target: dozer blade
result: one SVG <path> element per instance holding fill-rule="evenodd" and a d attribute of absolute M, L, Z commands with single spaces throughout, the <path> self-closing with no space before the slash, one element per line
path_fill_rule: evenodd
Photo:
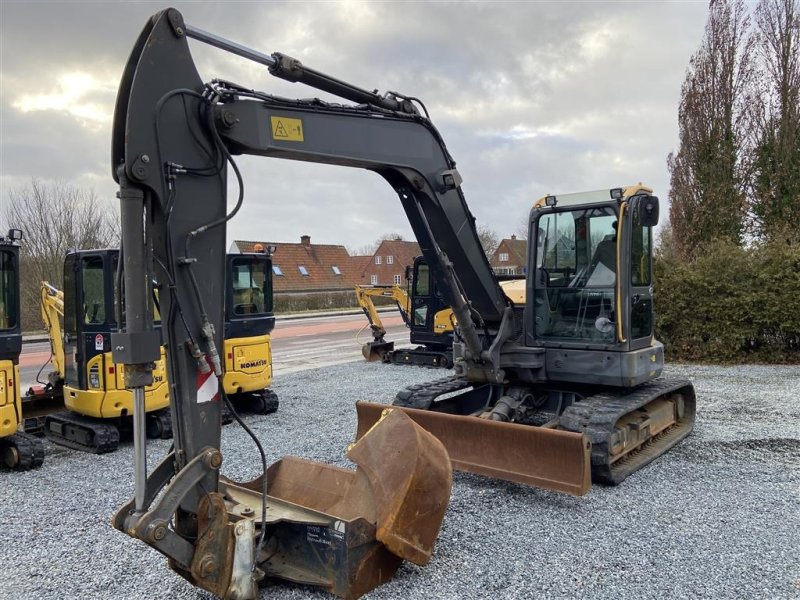
<path fill-rule="evenodd" d="M 362 347 L 362 354 L 366 360 L 370 362 L 383 361 L 388 353 L 394 350 L 394 342 L 379 341 L 367 342 Z"/>
<path fill-rule="evenodd" d="M 445 448 L 437 439 L 398 410 L 390 408 L 383 417 L 377 414 L 375 426 L 348 449 L 348 455 L 358 467 L 355 471 L 288 456 L 270 466 L 267 475 L 268 494 L 266 519 L 269 556 L 260 566 L 267 576 L 322 587 L 343 598 L 356 598 L 390 579 L 404 558 L 422 566 L 429 561 L 449 500 L 452 482 L 452 472 Z M 261 517 L 261 478 L 245 483 L 235 483 L 223 478 L 220 487 L 227 500 L 227 509 L 231 522 L 248 517 L 258 527 Z"/>
<path fill-rule="evenodd" d="M 454 469 L 579 496 L 587 493 L 591 486 L 590 443 L 586 436 L 566 431 L 495 421 L 473 417 L 406 408 L 392 407 L 403 412 L 441 441 L 446 449 Z M 358 426 L 357 438 L 361 438 L 379 418 L 386 405 L 357 401 Z"/>

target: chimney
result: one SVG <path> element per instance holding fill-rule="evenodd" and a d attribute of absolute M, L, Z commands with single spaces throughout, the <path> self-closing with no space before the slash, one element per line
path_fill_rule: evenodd
<path fill-rule="evenodd" d="M 511 240 L 516 240 L 517 238 L 518 237 L 514 234 L 511 235 Z"/>
<path fill-rule="evenodd" d="M 308 235 L 302 235 L 301 238 L 301 244 L 306 247 L 310 247 L 311 243 L 310 242 L 310 236 Z"/>

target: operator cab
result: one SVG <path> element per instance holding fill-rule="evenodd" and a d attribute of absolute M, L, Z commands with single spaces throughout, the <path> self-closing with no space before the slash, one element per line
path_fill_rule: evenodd
<path fill-rule="evenodd" d="M 227 287 L 225 313 L 225 339 L 248 338 L 268 334 L 274 329 L 275 319 L 273 310 L 272 259 L 268 252 L 255 253 L 227 254 L 226 261 Z"/>
<path fill-rule="evenodd" d="M 452 327 L 447 327 L 436 319 L 437 314 L 449 309 L 449 305 L 438 287 L 435 280 L 431 275 L 429 266 L 423 256 L 417 256 L 414 261 L 408 284 L 412 288 L 406 292 L 411 299 L 410 330 L 410 342 L 430 346 L 441 345 L 447 347 L 452 346 Z M 444 332 L 448 335 L 443 339 Z"/>
<path fill-rule="evenodd" d="M 121 329 L 115 314 L 115 283 L 119 252 L 115 249 L 99 249 L 95 250 L 81 250 L 70 252 L 65 258 L 63 274 L 64 312 L 64 344 L 65 366 L 64 381 L 67 386 L 82 390 L 100 387 L 100 373 L 89 375 L 83 366 L 96 356 L 111 351 L 111 334 Z M 113 370 L 113 364 L 106 367 Z"/>
<path fill-rule="evenodd" d="M 607 351 L 617 353 L 658 347 L 658 355 L 663 357 L 660 344 L 653 339 L 654 325 L 652 291 L 652 228 L 658 221 L 658 199 L 651 195 L 650 189 L 640 185 L 631 187 L 546 197 L 536 203 L 531 213 L 530 228 L 529 262 L 533 271 L 528 283 L 528 314 L 532 316 L 534 326 L 528 328 L 528 345 L 571 350 Z M 664 359 L 648 357 L 648 361 L 660 364 Z M 607 364 L 616 361 L 612 356 Z"/>
<path fill-rule="evenodd" d="M 0 360 L 11 360 L 16 363 L 21 352 L 22 340 L 20 324 L 20 296 L 19 273 L 19 246 L 16 242 L 22 238 L 21 230 L 11 229 L 5 237 L 0 235 Z"/>

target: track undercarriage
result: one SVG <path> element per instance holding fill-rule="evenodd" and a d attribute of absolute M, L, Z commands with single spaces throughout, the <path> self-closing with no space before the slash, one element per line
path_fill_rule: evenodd
<path fill-rule="evenodd" d="M 659 379 L 628 389 L 581 386 L 506 386 L 499 384 L 474 385 L 464 377 L 455 376 L 409 387 L 398 393 L 394 403 L 443 442 L 456 469 L 580 495 L 590 489 L 586 471 L 590 470 L 592 482 L 615 485 L 671 448 L 691 432 L 695 417 L 695 393 L 689 381 Z M 381 408 L 359 402 L 359 433 L 367 429 Z"/>
<path fill-rule="evenodd" d="M 96 454 L 102 454 L 115 451 L 118 447 L 122 434 L 129 434 L 132 430 L 132 417 L 123 417 L 102 419 L 85 416 L 69 411 L 62 411 L 45 416 L 44 431 L 49 440 L 60 445 L 85 452 Z M 169 408 L 147 413 L 146 420 L 147 437 L 153 439 L 172 439 L 172 426 Z"/>
<path fill-rule="evenodd" d="M 40 439 L 32 435 L 21 432 L 0 438 L 0 463 L 6 467 L 18 471 L 24 471 L 39 467 L 43 464 L 44 458 L 44 445 Z"/>

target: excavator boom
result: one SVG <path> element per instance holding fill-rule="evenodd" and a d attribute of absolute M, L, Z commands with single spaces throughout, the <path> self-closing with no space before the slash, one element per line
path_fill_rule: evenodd
<path fill-rule="evenodd" d="M 172 568 L 198 586 L 226 598 L 256 598 L 258 581 L 269 576 L 322 587 L 344 598 L 355 598 L 390 578 L 403 558 L 424 565 L 430 556 L 449 500 L 452 467 L 442 444 L 398 409 L 390 411 L 349 450 L 357 470 L 348 471 L 289 457 L 268 468 L 259 440 L 252 437 L 262 456 L 263 476 L 254 482 L 238 484 L 221 477 L 221 404 L 231 406 L 221 384 L 226 225 L 241 205 L 244 185 L 232 156 L 243 151 L 240 142 L 229 139 L 242 109 L 243 127 L 265 126 L 264 131 L 312 140 L 321 132 L 307 132 L 287 111 L 272 112 L 263 123 L 252 111 L 264 110 L 265 103 L 252 98 L 240 103 L 222 87 L 204 85 L 197 73 L 187 43 L 187 34 L 219 44 L 216 37 L 187 26 L 178 11 L 170 8 L 151 17 L 137 41 L 124 71 L 117 98 L 112 141 L 113 176 L 120 186 L 125 307 L 125 331 L 113 335 L 114 361 L 125 365 L 125 384 L 134 392 L 135 486 L 133 499 L 115 515 L 114 527 L 147 543 L 169 557 Z M 151 364 L 159 354 L 159 334 L 153 329 L 150 283 L 155 278 L 160 285 L 159 305 L 166 342 L 175 452 L 148 474 L 143 426 L 143 390 L 152 380 Z M 231 214 L 226 214 L 226 163 L 231 163 L 241 194 Z M 304 70 L 285 57 L 273 60 L 289 74 Z M 338 89 L 345 85 L 332 79 L 323 83 Z M 305 69 L 306 76 L 319 78 L 321 74 Z"/>

